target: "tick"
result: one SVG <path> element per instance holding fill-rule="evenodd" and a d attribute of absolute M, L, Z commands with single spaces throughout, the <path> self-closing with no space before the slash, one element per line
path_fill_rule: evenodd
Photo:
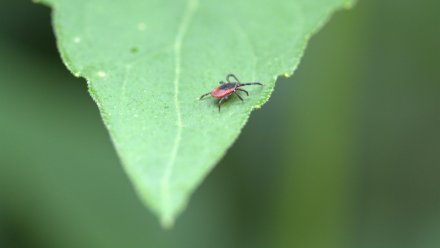
<path fill-rule="evenodd" d="M 220 112 L 221 106 L 221 104 L 233 94 L 237 95 L 238 98 L 243 102 L 243 98 L 239 95 L 237 91 L 241 91 L 249 95 L 249 93 L 245 90 L 241 88 L 241 87 L 249 85 L 262 85 L 261 83 L 257 82 L 241 83 L 238 79 L 234 74 L 229 74 L 225 77 L 227 82 L 221 81 L 219 82 L 220 84 L 221 85 L 215 88 L 210 92 L 203 94 L 200 98 L 200 100 L 204 98 L 206 96 L 211 95 L 212 97 L 220 99 L 218 102 L 218 109 Z M 231 78 L 236 81 L 231 82 Z"/>

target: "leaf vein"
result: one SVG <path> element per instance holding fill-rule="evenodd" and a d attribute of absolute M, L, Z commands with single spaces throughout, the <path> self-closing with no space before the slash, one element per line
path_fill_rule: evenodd
<path fill-rule="evenodd" d="M 191 20 L 198 6 L 198 0 L 188 0 L 181 24 L 178 28 L 177 34 L 175 38 L 174 45 L 175 67 L 173 85 L 174 83 L 174 101 L 176 112 L 176 136 L 174 140 L 168 164 L 166 165 L 164 173 L 161 179 L 161 200 L 165 215 L 162 218 L 162 225 L 166 226 L 170 226 L 173 224 L 172 211 L 170 204 L 170 197 L 171 199 L 169 188 L 170 180 L 176 161 L 176 159 L 181 140 L 183 124 L 179 103 L 179 89 L 181 70 L 181 46 Z"/>

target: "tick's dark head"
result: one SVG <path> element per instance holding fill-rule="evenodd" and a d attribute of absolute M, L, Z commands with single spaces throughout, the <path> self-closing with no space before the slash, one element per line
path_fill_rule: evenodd
<path fill-rule="evenodd" d="M 235 83 L 225 83 L 220 86 L 218 87 L 222 90 L 224 90 L 236 88 L 238 85 Z"/>

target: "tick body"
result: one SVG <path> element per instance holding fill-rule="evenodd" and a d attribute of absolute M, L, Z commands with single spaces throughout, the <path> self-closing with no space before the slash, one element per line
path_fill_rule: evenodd
<path fill-rule="evenodd" d="M 215 88 L 210 92 L 204 94 L 199 98 L 202 99 L 206 96 L 210 95 L 215 98 L 219 98 L 218 105 L 218 109 L 220 112 L 222 102 L 229 98 L 232 94 L 235 94 L 242 101 L 244 100 L 238 92 L 239 91 L 243 92 L 247 95 L 249 95 L 249 93 L 245 90 L 241 88 L 241 87 L 249 85 L 262 85 L 261 83 L 257 82 L 241 83 L 238 79 L 234 74 L 228 74 L 226 78 L 227 82 L 221 81 L 220 82 L 220 86 L 219 86 Z M 229 80 L 232 78 L 234 81 Z"/>

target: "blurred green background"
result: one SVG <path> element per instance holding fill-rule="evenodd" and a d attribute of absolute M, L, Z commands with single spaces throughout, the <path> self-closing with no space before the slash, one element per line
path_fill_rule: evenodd
<path fill-rule="evenodd" d="M 85 80 L 73 77 L 61 63 L 51 29 L 49 8 L 22 0 L 0 0 L 0 247 L 271 247 L 334 248 L 369 247 L 429 248 L 440 247 L 440 31 L 440 1 L 389 1 L 371 0 L 359 1 L 353 10 L 337 12 L 328 24 L 311 40 L 300 66 L 292 78 L 281 78 L 271 99 L 262 109 L 254 112 L 238 140 L 193 196 L 186 211 L 179 218 L 174 229 L 167 231 L 161 229 L 156 217 L 141 204 L 119 162 L 95 105 L 87 92 Z"/>

